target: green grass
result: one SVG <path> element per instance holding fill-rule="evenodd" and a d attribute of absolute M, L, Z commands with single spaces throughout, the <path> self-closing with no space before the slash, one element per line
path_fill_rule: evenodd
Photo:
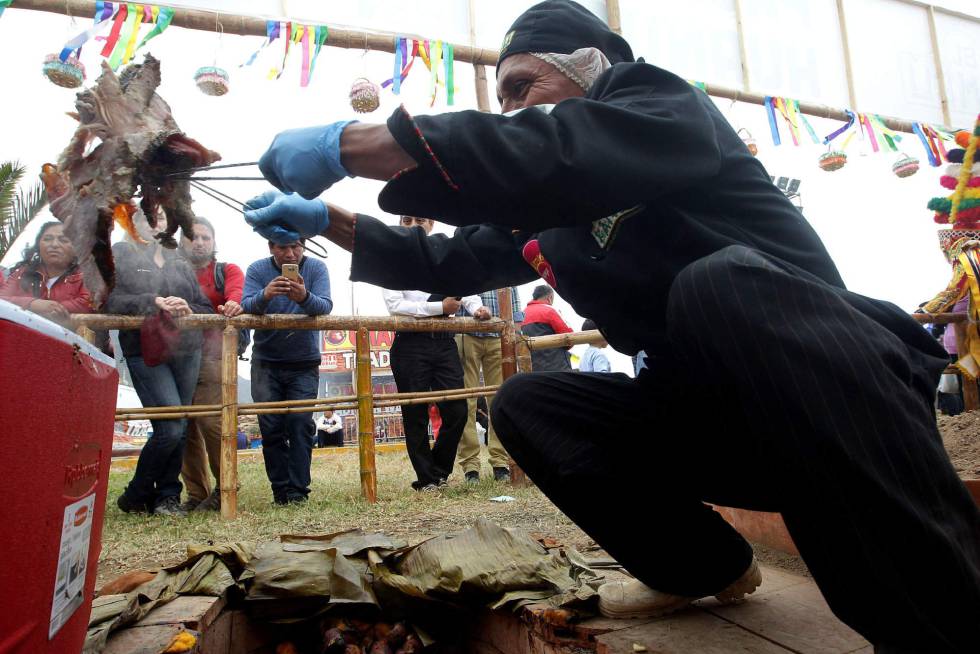
<path fill-rule="evenodd" d="M 239 519 L 225 522 L 215 513 L 192 513 L 185 518 L 124 514 L 114 504 L 131 477 L 133 470 L 111 470 L 99 573 L 99 585 L 129 570 L 154 568 L 183 560 L 188 543 L 273 540 L 284 533 L 327 533 L 357 527 L 370 531 L 382 531 L 413 543 L 434 535 L 465 529 L 482 515 L 506 527 L 521 528 L 533 533 L 554 537 L 569 545 L 584 547 L 592 542 L 535 488 L 513 488 L 507 483 L 493 483 L 489 467 L 484 466 L 479 484 L 464 484 L 458 468 L 448 488 L 434 494 L 420 494 L 409 488 L 414 476 L 405 452 L 377 454 L 378 502 L 372 506 L 360 498 L 358 462 L 355 453 L 314 457 L 310 501 L 302 505 L 274 506 L 261 457 L 240 460 Z M 505 503 L 490 502 L 491 496 L 512 495 L 516 501 Z"/>

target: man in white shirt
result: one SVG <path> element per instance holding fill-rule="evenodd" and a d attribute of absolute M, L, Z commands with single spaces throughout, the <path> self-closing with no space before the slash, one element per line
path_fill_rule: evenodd
<path fill-rule="evenodd" d="M 317 425 L 318 430 L 317 447 L 338 446 L 343 446 L 343 421 L 341 417 L 336 415 L 333 411 L 328 409 L 323 414 Z"/>
<path fill-rule="evenodd" d="M 579 372 L 588 372 L 611 373 L 611 365 L 606 355 L 601 351 L 609 344 L 604 340 L 596 344 L 590 344 L 587 348 L 580 361 Z M 597 325 L 590 319 L 586 319 L 582 326 L 582 331 L 597 330 Z"/>
<path fill-rule="evenodd" d="M 463 371 L 452 332 L 396 332 L 391 349 L 391 369 L 399 392 L 413 392 L 455 389 L 464 387 Z M 412 485 L 418 491 L 431 492 L 446 484 L 455 460 L 458 444 L 467 420 L 467 404 L 464 399 L 436 403 L 443 421 L 438 438 L 431 450 L 428 441 L 428 407 L 424 404 L 401 405 L 408 455 L 418 478 Z M 391 315 L 421 318 L 454 315 L 462 306 L 477 320 L 488 320 L 491 315 L 478 296 L 447 297 L 422 291 L 396 291 L 383 289 L 384 300 Z M 432 219 L 401 216 L 400 225 L 407 228 L 420 227 L 428 236 L 434 225 Z"/>

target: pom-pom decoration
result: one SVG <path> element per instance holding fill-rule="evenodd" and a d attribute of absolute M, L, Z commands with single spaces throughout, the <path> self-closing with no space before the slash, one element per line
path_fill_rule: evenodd
<path fill-rule="evenodd" d="M 914 175 L 917 171 L 918 173 L 920 161 L 915 157 L 904 155 L 892 165 L 892 170 L 895 175 L 900 178 L 905 178 Z"/>
<path fill-rule="evenodd" d="M 84 66 L 74 55 L 69 56 L 66 61 L 61 61 L 59 54 L 50 54 L 45 57 L 42 72 L 52 83 L 65 88 L 76 88 L 81 86 L 86 77 Z"/>
<path fill-rule="evenodd" d="M 970 132 L 967 130 L 961 130 L 955 134 L 955 141 L 959 147 L 965 150 L 969 145 L 970 136 Z"/>
<path fill-rule="evenodd" d="M 365 78 L 358 78 L 354 82 L 351 88 L 350 95 L 350 103 L 352 108 L 359 113 L 369 113 L 378 109 L 380 102 L 379 97 L 380 93 L 380 89 L 378 85 Z"/>
<path fill-rule="evenodd" d="M 819 157 L 818 164 L 821 169 L 827 171 L 834 171 L 840 169 L 846 164 L 847 158 L 846 154 L 842 151 L 828 151 Z"/>
<path fill-rule="evenodd" d="M 198 88 L 207 95 L 214 96 L 221 96 L 227 93 L 229 89 L 229 78 L 228 74 L 224 69 L 213 66 L 200 67 L 194 74 L 194 80 Z"/>

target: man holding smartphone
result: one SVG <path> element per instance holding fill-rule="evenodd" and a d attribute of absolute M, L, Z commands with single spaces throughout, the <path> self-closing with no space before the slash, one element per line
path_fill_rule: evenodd
<path fill-rule="evenodd" d="M 332 307 L 329 276 L 324 262 L 304 256 L 304 242 L 300 240 L 282 245 L 269 242 L 270 257 L 252 263 L 247 270 L 242 306 L 247 314 L 303 314 L 311 316 L 330 314 Z M 311 399 L 317 396 L 320 358 L 320 332 L 308 330 L 255 330 L 251 361 L 251 389 L 254 402 Z M 311 413 L 259 416 L 265 464 L 275 503 L 282 504 L 305 501 L 309 495 L 311 460 L 316 431 Z"/>

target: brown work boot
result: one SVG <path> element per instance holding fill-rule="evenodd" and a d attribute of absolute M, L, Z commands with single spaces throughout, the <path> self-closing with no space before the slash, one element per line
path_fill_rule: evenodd
<path fill-rule="evenodd" d="M 608 582 L 598 588 L 599 600 L 599 612 L 606 617 L 620 619 L 660 617 L 674 612 L 687 606 L 699 598 L 674 595 L 655 590 L 636 579 L 622 582 Z M 761 573 L 754 559 L 748 569 L 737 580 L 714 596 L 721 602 L 727 604 L 736 602 L 753 592 L 761 583 Z"/>

